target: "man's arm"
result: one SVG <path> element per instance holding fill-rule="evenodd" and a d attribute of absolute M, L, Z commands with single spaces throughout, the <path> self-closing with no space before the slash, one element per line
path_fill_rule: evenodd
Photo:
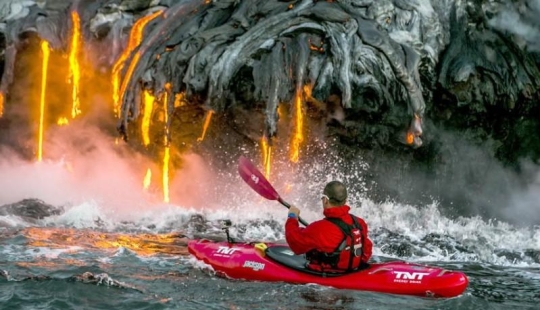
<path fill-rule="evenodd" d="M 318 244 L 318 240 L 317 235 L 318 235 L 317 226 L 317 222 L 313 223 L 304 228 L 299 227 L 298 217 L 294 218 L 288 218 L 285 225 L 285 237 L 288 244 L 291 249 L 296 255 L 303 254 L 311 250 L 316 248 Z"/>
<path fill-rule="evenodd" d="M 363 246 L 362 244 L 363 250 L 362 261 L 367 262 L 371 258 L 372 254 L 372 250 L 373 244 L 371 240 L 369 239 L 368 234 L 368 227 L 364 220 L 360 218 L 357 217 L 362 227 L 362 231 L 364 235 Z"/>

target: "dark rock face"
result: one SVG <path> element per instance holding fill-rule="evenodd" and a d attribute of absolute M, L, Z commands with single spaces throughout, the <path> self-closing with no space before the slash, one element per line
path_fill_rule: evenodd
<path fill-rule="evenodd" d="M 462 131 L 470 140 L 477 141 L 495 140 L 502 144 L 495 148 L 498 157 L 513 163 L 519 158 L 527 157 L 535 161 L 538 160 L 538 139 L 527 134 L 538 129 L 538 104 L 540 84 L 540 72 L 537 60 L 531 50 L 539 48 L 535 42 L 526 43 L 532 36 L 526 33 L 520 38 L 513 37 L 512 30 L 516 31 L 520 26 L 532 31 L 540 29 L 540 23 L 529 18 L 529 14 L 540 14 L 540 8 L 537 1 L 522 1 L 515 4 L 497 5 L 493 3 L 475 4 L 471 3 L 465 8 L 467 13 L 462 16 L 453 11 L 450 27 L 450 43 L 441 58 L 441 64 L 435 91 L 436 97 L 430 110 L 430 118 L 437 122 L 437 127 L 444 127 Z M 517 24 L 512 26 L 507 23 Z"/>
<path fill-rule="evenodd" d="M 121 93 L 119 131 L 126 137 L 138 137 L 143 108 L 140 94 L 144 89 L 155 95 L 161 106 L 154 111 L 151 133 L 168 139 L 154 139 L 157 149 L 169 144 L 181 150 L 195 148 L 218 158 L 226 147 L 232 152 L 265 136 L 278 145 L 289 136 L 296 121 L 296 97 L 302 100 L 309 143 L 323 141 L 335 147 L 343 157 L 354 159 L 359 155 L 371 164 L 367 177 L 380 185 L 371 192 L 376 198 L 397 197 L 406 201 L 417 202 L 435 198 L 456 203 L 451 207 L 463 212 L 494 214 L 485 210 L 508 205 L 510 193 L 534 177 L 534 173 L 524 175 L 523 160 L 536 165 L 540 157 L 540 125 L 538 104 L 540 89 L 539 1 L 393 0 L 278 1 L 274 0 L 214 1 L 191 0 L 119 1 L 77 1 L 72 4 L 58 0 L 37 5 L 25 1 L 24 8 L 13 14 L 15 2 L 5 1 L 11 9 L 1 9 L 5 40 L 4 69 L 0 91 L 9 95 L 17 53 L 28 40 L 25 34 L 32 33 L 50 42 L 53 49 L 67 49 L 70 26 L 69 10 L 77 10 L 81 16 L 86 48 L 100 52 L 94 55 L 96 68 L 111 69 L 125 47 L 128 34 L 134 23 L 152 14 L 157 14 L 144 28 L 142 41 L 129 53 L 120 75 L 124 87 Z M 213 153 L 195 142 L 206 110 L 215 111 L 214 130 L 209 139 L 224 147 Z M 10 101 L 0 125 L 9 122 Z"/>
<path fill-rule="evenodd" d="M 337 118 L 341 122 L 357 122 L 363 125 L 371 125 L 372 134 L 358 135 L 358 143 L 365 143 L 380 134 L 382 144 L 394 144 L 399 137 L 404 142 L 407 128 L 414 139 L 408 143 L 420 146 L 425 105 L 421 90 L 418 68 L 421 53 L 433 59 L 443 47 L 441 27 L 432 8 L 419 15 L 414 5 L 401 9 L 389 2 L 368 4 L 345 1 L 328 2 L 324 1 L 269 1 L 215 2 L 207 5 L 197 1 L 182 1 L 166 11 L 165 19 L 156 23 L 137 51 L 141 55 L 123 102 L 123 128 L 140 114 L 139 104 L 135 99 L 140 91 L 138 81 L 142 80 L 155 93 L 163 93 L 168 82 L 172 83 L 172 93 L 185 92 L 189 101 L 202 103 L 206 108 L 220 112 L 239 105 L 251 111 L 261 106 L 265 117 L 264 124 L 259 125 L 259 135 L 273 136 L 277 135 L 278 107 L 279 102 L 294 102 L 295 95 L 321 103 L 323 109 L 334 94 L 338 96 L 339 106 L 348 110 L 344 117 Z M 408 21 L 397 21 L 392 25 L 389 19 L 394 11 L 404 12 Z M 419 35 L 428 33 L 426 42 L 419 41 Z M 410 45 L 407 39 L 417 40 L 417 46 Z M 365 120 L 358 119 L 357 115 L 366 115 Z M 148 79 L 144 78 L 150 72 L 152 77 Z M 407 27 L 415 29 L 409 33 Z"/>
<path fill-rule="evenodd" d="M 24 200 L 11 204 L 0 206 L 0 215 L 13 215 L 22 217 L 28 219 L 42 219 L 49 216 L 62 214 L 63 209 L 47 204 L 40 200 L 36 199 L 24 199 Z"/>

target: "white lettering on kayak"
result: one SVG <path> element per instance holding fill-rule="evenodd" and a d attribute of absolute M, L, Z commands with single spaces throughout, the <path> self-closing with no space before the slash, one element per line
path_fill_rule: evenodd
<path fill-rule="evenodd" d="M 265 268 L 265 264 L 263 263 L 252 261 L 245 261 L 243 265 L 243 267 L 248 268 L 250 268 L 254 270 L 255 271 L 263 270 Z"/>
<path fill-rule="evenodd" d="M 258 184 L 259 180 L 259 178 L 253 174 L 252 173 L 251 178 L 255 184 Z"/>
<path fill-rule="evenodd" d="M 235 248 L 231 248 L 224 246 L 219 246 L 219 247 L 214 255 L 217 256 L 229 256 L 235 253 L 235 252 L 240 249 Z"/>
<path fill-rule="evenodd" d="M 416 272 L 412 272 L 412 273 L 404 271 L 394 271 L 395 277 L 394 282 L 401 283 L 421 283 L 424 276 L 430 275 L 428 274 L 430 273 Z"/>
<path fill-rule="evenodd" d="M 423 281 L 415 280 L 406 280 L 398 279 L 394 279 L 394 283 L 398 283 L 411 284 L 421 284 L 422 282 Z"/>

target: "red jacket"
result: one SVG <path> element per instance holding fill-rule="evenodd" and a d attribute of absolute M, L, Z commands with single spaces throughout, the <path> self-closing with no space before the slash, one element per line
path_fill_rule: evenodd
<path fill-rule="evenodd" d="M 285 234 L 286 240 L 292 251 L 297 255 L 306 253 L 314 249 L 323 252 L 329 253 L 334 252 L 344 238 L 344 235 L 338 226 L 331 222 L 323 219 L 312 223 L 305 228 L 301 228 L 297 219 L 293 218 L 288 218 L 285 225 Z M 324 209 L 324 216 L 328 218 L 338 218 L 348 224 L 352 225 L 353 221 L 349 213 L 350 207 L 346 205 Z M 362 261 L 367 262 L 370 258 L 372 254 L 372 242 L 368 237 L 368 228 L 364 220 L 357 217 L 358 222 L 362 227 L 362 231 L 364 239 L 363 248 Z"/>

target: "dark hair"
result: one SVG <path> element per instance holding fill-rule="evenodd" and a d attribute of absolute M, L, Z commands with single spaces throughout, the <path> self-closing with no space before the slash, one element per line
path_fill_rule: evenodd
<path fill-rule="evenodd" d="M 329 197 L 330 204 L 336 206 L 340 206 L 345 204 L 347 199 L 347 190 L 344 184 L 338 181 L 332 181 L 328 183 L 327 183 L 323 191 L 323 194 Z"/>

